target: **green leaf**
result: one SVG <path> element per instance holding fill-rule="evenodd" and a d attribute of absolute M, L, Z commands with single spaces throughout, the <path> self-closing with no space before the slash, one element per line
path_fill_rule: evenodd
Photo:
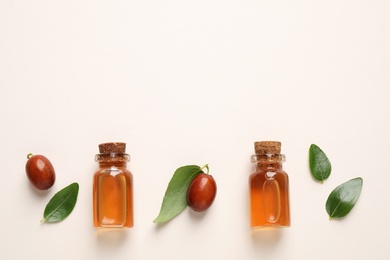
<path fill-rule="evenodd" d="M 178 168 L 174 173 L 169 183 L 163 199 L 159 215 L 154 219 L 153 223 L 162 223 L 167 221 L 173 218 L 183 211 L 187 205 L 186 195 L 189 186 L 194 177 L 202 172 L 202 170 L 199 166 L 193 165 L 189 165 Z"/>
<path fill-rule="evenodd" d="M 75 206 L 77 199 L 79 188 L 78 183 L 72 183 L 55 194 L 46 206 L 44 213 L 44 219 L 40 222 L 59 222 L 63 220 L 71 213 Z"/>
<path fill-rule="evenodd" d="M 309 153 L 309 161 L 311 173 L 314 179 L 322 183 L 330 176 L 332 167 L 330 162 L 328 158 L 324 152 L 317 146 L 317 145 L 313 144 L 310 146 Z"/>
<path fill-rule="evenodd" d="M 326 210 L 328 214 L 330 219 L 337 218 L 341 218 L 347 215 L 352 209 L 356 203 L 360 195 L 362 188 L 363 182 L 362 178 L 359 177 L 348 181 L 340 185 L 333 190 L 330 194 L 326 202 Z"/>

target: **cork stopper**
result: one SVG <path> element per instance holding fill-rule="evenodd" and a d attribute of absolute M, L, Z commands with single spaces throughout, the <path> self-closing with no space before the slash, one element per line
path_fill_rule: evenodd
<path fill-rule="evenodd" d="M 118 154 L 122 154 L 126 153 L 126 143 L 118 142 L 108 142 L 110 143 L 105 143 L 99 144 L 99 152 L 102 154 L 108 154 L 113 153 Z"/>
<path fill-rule="evenodd" d="M 255 151 L 256 154 L 280 154 L 281 152 L 281 142 L 275 141 L 259 141 L 261 142 L 256 142 L 254 143 Z"/>

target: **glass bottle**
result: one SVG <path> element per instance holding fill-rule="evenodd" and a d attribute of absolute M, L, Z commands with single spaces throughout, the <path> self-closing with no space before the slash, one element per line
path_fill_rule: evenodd
<path fill-rule="evenodd" d="M 126 152 L 126 143 L 111 142 L 113 143 L 104 143 L 99 145 L 99 154 L 95 155 L 95 159 L 99 165 L 99 169 L 95 172 L 93 182 L 93 223 L 95 227 L 114 227 L 118 228 L 123 227 L 133 227 L 133 179 L 132 174 L 126 167 L 127 162 L 130 161 L 130 156 Z"/>
<path fill-rule="evenodd" d="M 250 207 L 251 227 L 286 227 L 290 226 L 289 186 L 289 181 L 288 176 L 282 168 L 282 164 L 285 160 L 285 156 L 281 152 L 281 143 L 273 141 L 254 142 L 255 151 L 255 155 L 252 155 L 251 160 L 255 168 L 249 179 L 250 191 Z"/>

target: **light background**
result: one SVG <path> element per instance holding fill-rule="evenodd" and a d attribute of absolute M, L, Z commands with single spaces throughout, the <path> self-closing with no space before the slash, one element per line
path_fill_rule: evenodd
<path fill-rule="evenodd" d="M 390 129 L 389 115 L 390 79 L 390 2 L 386 0 L 303 1 L 225 0 L 206 1 L 166 0 L 56 0 L 0 0 L 0 104 L 1 206 L 0 259 L 326 259 L 390 259 L 389 235 L 390 203 L 389 187 Z M 284 168 L 290 176 L 292 228 L 271 232 L 252 233 L 248 223 L 248 178 L 251 172 L 250 156 L 253 152 L 253 142 L 260 140 L 280 140 L 287 159 Z M 135 184 L 135 228 L 123 231 L 100 232 L 92 227 L 91 188 L 98 143 L 109 141 L 126 141 L 132 159 L 129 168 L 133 173 Z M 218 186 L 217 198 L 206 214 L 196 214 L 188 209 L 166 225 L 157 226 L 151 222 L 158 213 L 167 184 L 176 168 L 183 165 L 208 163 Z M 365 180 L 361 198 L 349 215 L 341 221 L 329 221 L 324 207 L 327 196 L 337 185 L 359 176 Z M 61 224 L 40 224 L 45 205 L 55 192 L 76 180 L 80 185 L 78 201 L 72 214 Z M 52 161 L 57 173 L 56 184 L 48 192 L 36 192 L 25 177 L 26 154 L 45 154 Z M 311 143 L 316 143 L 328 154 L 333 166 L 332 176 L 322 185 L 312 180 L 308 167 L 308 150 Z"/>

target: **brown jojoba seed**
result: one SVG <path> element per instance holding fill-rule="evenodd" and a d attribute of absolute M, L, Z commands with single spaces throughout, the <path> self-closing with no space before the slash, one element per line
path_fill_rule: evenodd
<path fill-rule="evenodd" d="M 33 186 L 37 189 L 42 190 L 46 190 L 53 186 L 55 179 L 55 172 L 53 166 L 49 160 L 45 156 L 41 155 L 34 155 L 30 154 L 27 156 L 28 160 L 26 164 L 26 173 L 29 180 Z"/>
<path fill-rule="evenodd" d="M 187 202 L 189 207 L 195 211 L 200 212 L 207 210 L 212 204 L 214 200 L 216 195 L 217 189 L 216 183 L 213 177 L 209 174 L 201 173 L 196 176 L 191 182 L 187 191 Z"/>

